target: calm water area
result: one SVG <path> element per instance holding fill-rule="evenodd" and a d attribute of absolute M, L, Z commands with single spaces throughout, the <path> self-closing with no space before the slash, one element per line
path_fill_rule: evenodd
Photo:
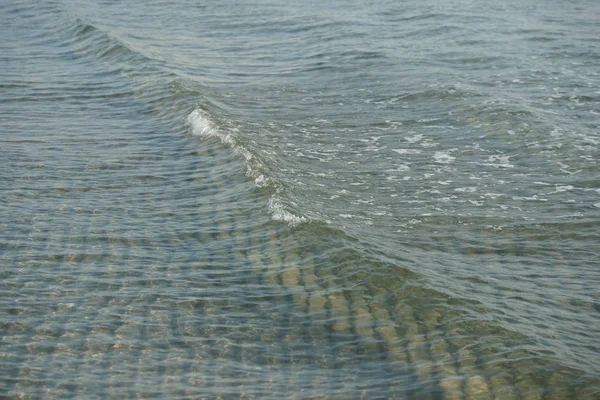
<path fill-rule="evenodd" d="M 2 0 L 0 8 L 0 399 L 488 399 L 541 400 L 600 399 L 600 3 L 593 0 L 541 0 L 307 1 Z"/>

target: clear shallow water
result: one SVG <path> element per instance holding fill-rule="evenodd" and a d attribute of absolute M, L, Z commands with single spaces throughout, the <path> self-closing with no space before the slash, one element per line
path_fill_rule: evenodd
<path fill-rule="evenodd" d="M 568 5 L 557 2 L 489 4 L 482 2 L 411 3 L 375 2 L 217 4 L 132 2 L 43 1 L 2 4 L 0 151 L 0 261 L 0 391 L 7 398 L 304 398 L 592 399 L 600 397 L 599 244 L 600 188 L 598 160 L 599 72 L 598 5 L 584 1 Z"/>

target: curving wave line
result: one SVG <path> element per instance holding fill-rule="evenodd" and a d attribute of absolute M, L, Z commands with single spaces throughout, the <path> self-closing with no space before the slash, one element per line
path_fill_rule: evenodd
<path fill-rule="evenodd" d="M 153 77 L 162 76 L 171 81 L 180 79 L 178 75 L 163 70 L 157 63 L 158 61 L 150 58 L 121 40 L 77 16 L 65 29 L 69 30 L 68 36 L 78 39 L 73 43 L 75 53 L 85 57 L 90 56 L 96 59 L 110 61 L 117 72 L 127 73 L 127 77 L 134 79 L 141 92 L 137 94 L 152 104 L 160 102 L 162 107 L 156 107 L 156 112 L 167 119 L 171 119 L 177 113 L 168 113 L 164 115 L 163 109 L 177 108 L 183 99 L 178 99 L 175 93 L 164 93 L 162 86 L 147 86 L 144 79 L 135 78 L 140 72 L 129 74 L 128 62 L 135 59 L 151 67 L 144 71 L 152 73 Z M 267 209 L 273 220 L 286 223 L 293 227 L 310 220 L 306 217 L 297 215 L 290 211 L 286 205 L 281 187 L 274 179 L 263 172 L 265 168 L 257 156 L 241 143 L 234 129 L 224 130 L 217 126 L 210 114 L 205 110 L 197 108 L 187 116 L 187 122 L 192 128 L 192 133 L 197 136 L 215 138 L 228 147 L 244 161 L 247 176 L 252 179 L 257 187 L 264 188 L 270 188 L 274 191 L 267 202 Z"/>
<path fill-rule="evenodd" d="M 273 220 L 287 223 L 292 227 L 309 221 L 308 217 L 296 215 L 287 209 L 283 198 L 281 186 L 272 178 L 264 174 L 264 166 L 257 156 L 241 143 L 235 131 L 224 131 L 215 124 L 207 111 L 197 108 L 189 114 L 187 119 L 188 123 L 192 128 L 192 132 L 195 136 L 216 138 L 223 144 L 232 149 L 234 153 L 242 158 L 244 162 L 246 170 L 246 175 L 253 180 L 256 186 L 262 188 L 271 188 L 273 192 L 267 203 L 268 211 Z"/>

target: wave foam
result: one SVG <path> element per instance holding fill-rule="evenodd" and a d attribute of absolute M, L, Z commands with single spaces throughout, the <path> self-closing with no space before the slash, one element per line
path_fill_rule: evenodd
<path fill-rule="evenodd" d="M 254 156 L 251 152 L 238 142 L 233 132 L 223 132 L 221 129 L 217 128 L 206 112 L 197 108 L 188 115 L 188 122 L 192 127 L 193 134 L 197 136 L 212 137 L 218 138 L 222 143 L 228 146 L 233 150 L 235 154 L 240 156 L 245 160 L 246 170 L 246 175 L 254 180 L 255 184 L 260 187 L 264 187 L 269 185 L 269 179 L 264 176 L 260 171 L 261 164 Z"/>
<path fill-rule="evenodd" d="M 308 218 L 302 216 L 298 216 L 286 210 L 284 206 L 276 196 L 273 196 L 269 199 L 268 204 L 269 212 L 273 220 L 284 222 L 288 223 L 291 227 L 293 227 L 305 222 L 308 222 Z"/>
<path fill-rule="evenodd" d="M 438 163 L 445 164 L 453 163 L 452 162 L 457 158 L 449 154 L 449 152 L 437 151 L 433 156 L 434 160 Z"/>
<path fill-rule="evenodd" d="M 193 134 L 197 136 L 216 137 L 220 139 L 222 143 L 234 146 L 236 142 L 231 134 L 221 132 L 214 124 L 207 114 L 207 113 L 197 108 L 188 115 L 188 123 L 192 126 Z"/>
<path fill-rule="evenodd" d="M 244 159 L 246 170 L 246 175 L 253 180 L 255 185 L 262 188 L 267 187 L 273 188 L 275 192 L 268 201 L 268 210 L 273 220 L 284 222 L 288 223 L 292 227 L 308 221 L 308 218 L 296 215 L 287 210 L 279 195 L 280 188 L 273 179 L 262 173 L 264 167 L 258 158 L 249 150 L 241 144 L 236 136 L 234 128 L 231 132 L 226 132 L 216 126 L 209 114 L 205 111 L 200 109 L 196 109 L 189 114 L 187 120 L 192 128 L 192 133 L 197 136 L 210 137 L 218 138 L 224 144 L 231 148 L 235 154 Z"/>

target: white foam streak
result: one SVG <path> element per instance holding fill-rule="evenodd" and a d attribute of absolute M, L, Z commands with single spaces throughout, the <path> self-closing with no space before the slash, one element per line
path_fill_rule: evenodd
<path fill-rule="evenodd" d="M 188 117 L 188 123 L 192 126 L 193 130 L 193 134 L 199 136 L 219 136 L 213 124 L 204 114 L 201 110 L 195 109 Z"/>
<path fill-rule="evenodd" d="M 433 157 L 437 163 L 446 164 L 452 163 L 456 158 L 447 153 L 448 152 L 437 151 L 433 156 Z"/>
<path fill-rule="evenodd" d="M 260 164 L 255 158 L 251 152 L 239 143 L 236 139 L 234 132 L 228 133 L 218 129 L 207 114 L 207 113 L 199 109 L 195 109 L 188 117 L 188 122 L 192 127 L 193 134 L 197 136 L 212 137 L 218 138 L 224 144 L 230 147 L 236 155 L 240 156 L 245 160 L 246 170 L 246 175 L 254 180 L 255 184 L 260 187 L 268 186 L 269 180 L 259 172 Z"/>
<path fill-rule="evenodd" d="M 293 227 L 305 222 L 309 222 L 307 218 L 303 216 L 298 216 L 293 214 L 285 209 L 285 208 L 277 196 L 273 196 L 268 200 L 268 205 L 269 211 L 273 220 L 284 222 L 288 223 L 291 227 Z"/>
<path fill-rule="evenodd" d="M 209 116 L 207 112 L 197 109 L 190 113 L 187 119 L 192 128 L 193 134 L 197 136 L 210 137 L 218 138 L 224 144 L 231 148 L 235 154 L 241 157 L 245 161 L 246 175 L 253 180 L 255 185 L 259 187 L 271 187 L 275 189 L 275 193 L 271 197 L 268 202 L 268 209 L 273 220 L 285 222 L 292 227 L 309 220 L 303 216 L 297 216 L 287 210 L 279 196 L 280 189 L 275 181 L 261 172 L 264 169 L 262 163 L 246 148 L 240 143 L 235 134 L 235 129 L 230 132 L 225 132 L 217 127 Z"/>
<path fill-rule="evenodd" d="M 231 146 L 235 146 L 235 142 L 231 134 L 223 133 L 217 128 L 204 111 L 196 109 L 188 115 L 188 122 L 192 127 L 192 133 L 197 136 L 216 137 L 220 139 L 222 143 L 227 144 Z"/>

